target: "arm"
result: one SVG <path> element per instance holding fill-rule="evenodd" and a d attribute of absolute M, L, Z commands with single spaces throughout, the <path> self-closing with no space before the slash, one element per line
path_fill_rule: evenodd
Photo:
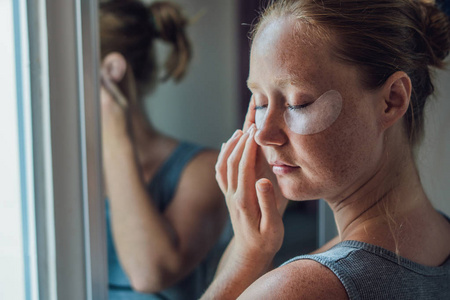
<path fill-rule="evenodd" d="M 347 293 L 344 287 L 340 281 L 331 270 L 315 261 L 309 260 L 299 260 L 278 268 L 264 275 L 255 282 L 240 295 L 238 299 L 284 299 L 288 300 L 317 299 L 334 299 L 341 300 L 348 299 Z"/>
<path fill-rule="evenodd" d="M 256 178 L 268 178 L 272 182 L 276 182 L 276 178 L 272 172 L 269 169 L 266 162 L 259 148 L 256 154 L 256 164 L 258 165 L 258 169 L 256 172 Z M 255 102 L 254 97 L 251 97 L 248 109 L 243 126 L 243 130 L 244 132 L 248 131 L 253 124 L 255 124 Z M 221 258 L 215 276 L 215 279 L 219 274 L 229 262 L 229 258 L 235 243 L 235 238 L 233 237 L 229 243 L 224 253 Z M 279 187 L 275 184 L 274 189 L 276 198 L 276 202 L 278 210 L 282 217 L 287 207 L 288 201 L 281 193 Z M 219 167 L 219 163 L 216 166 L 216 173 L 220 172 Z M 227 191 L 222 189 L 222 193 L 226 194 Z M 242 135 L 242 132 L 238 131 L 238 135 Z M 218 178 L 216 179 L 219 181 L 222 179 Z M 221 156 L 223 160 L 223 155 L 221 155 Z M 269 269 L 265 270 L 268 271 Z"/>
<path fill-rule="evenodd" d="M 126 129 L 125 112 L 113 101 L 111 96 L 106 90 L 102 90 L 102 112 L 105 180 L 107 185 L 112 217 L 112 228 L 118 255 L 134 289 L 143 292 L 156 292 L 174 284 L 185 276 L 204 258 L 219 236 L 226 218 L 225 202 L 214 178 L 214 165 L 217 155 L 215 151 L 202 152 L 187 165 L 181 177 L 177 191 L 172 202 L 163 215 L 156 209 L 146 190 L 136 159 L 133 143 Z"/>
<path fill-rule="evenodd" d="M 266 178 L 258 180 L 255 170 L 257 146 L 254 140 L 254 125 L 250 130 L 243 134 L 239 131 L 223 147 L 216 166 L 216 177 L 220 187 L 226 196 L 226 200 L 232 223 L 235 236 L 233 241 L 226 254 L 226 264 L 221 263 L 222 268 L 216 278 L 203 297 L 203 299 L 217 298 L 222 299 L 235 299 L 251 284 L 267 271 L 275 254 L 281 246 L 284 232 L 281 216 L 278 210 L 273 184 Z"/>

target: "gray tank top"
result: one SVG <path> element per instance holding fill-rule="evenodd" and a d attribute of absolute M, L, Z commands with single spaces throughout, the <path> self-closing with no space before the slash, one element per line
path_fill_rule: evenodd
<path fill-rule="evenodd" d="M 439 267 L 424 266 L 399 256 L 389 250 L 373 245 L 357 241 L 350 240 L 341 242 L 329 250 L 320 254 L 298 256 L 284 263 L 284 265 L 297 260 L 306 259 L 313 260 L 327 267 L 336 275 L 343 285 L 350 300 L 367 299 L 450 299 L 450 257 Z"/>

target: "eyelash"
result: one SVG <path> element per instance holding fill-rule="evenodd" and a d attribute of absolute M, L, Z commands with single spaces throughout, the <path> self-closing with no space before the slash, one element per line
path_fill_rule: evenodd
<path fill-rule="evenodd" d="M 288 109 L 293 111 L 298 110 L 304 109 L 312 103 L 306 103 L 308 104 L 298 105 L 288 105 L 287 107 Z M 262 106 L 255 106 L 254 110 L 260 110 L 268 107 L 266 106 L 268 105 L 264 105 Z"/>
<path fill-rule="evenodd" d="M 299 110 L 304 109 L 312 103 L 308 103 L 306 104 L 301 105 L 297 105 L 291 106 L 293 105 L 288 105 L 289 110 Z"/>

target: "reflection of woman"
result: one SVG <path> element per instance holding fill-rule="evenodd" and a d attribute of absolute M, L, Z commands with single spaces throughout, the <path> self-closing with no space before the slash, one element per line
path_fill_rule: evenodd
<path fill-rule="evenodd" d="M 422 187 L 411 151 L 420 139 L 425 101 L 434 90 L 430 77 L 430 67 L 441 67 L 450 47 L 448 18 L 429 1 L 408 0 L 372 1 L 332 0 L 275 0 L 262 16 L 254 32 L 248 83 L 253 95 L 245 126 L 223 147 L 216 166 L 218 182 L 226 196 L 235 236 L 222 260 L 220 269 L 204 297 L 208 299 L 310 299 L 450 299 L 450 221 L 433 208 Z M 267 266 L 281 245 L 284 230 L 273 191 L 278 185 L 284 197 L 297 200 L 324 198 L 333 210 L 340 235 L 310 255 L 297 257 L 278 268 L 266 273 Z M 278 180 L 259 179 L 255 172 L 260 166 L 254 159 L 259 148 Z"/>
<path fill-rule="evenodd" d="M 101 3 L 100 14 L 103 86 L 101 93 L 104 168 L 107 194 L 109 281 L 111 299 L 191 299 L 199 296 L 207 284 L 207 257 L 219 237 L 227 215 L 223 197 L 214 178 L 214 166 L 218 153 L 190 143 L 175 140 L 156 131 L 143 111 L 143 99 L 156 81 L 157 70 L 152 52 L 154 40 L 159 39 L 169 44 L 172 49 L 166 64 L 167 78 L 181 79 L 185 71 L 190 58 L 190 45 L 185 34 L 186 19 L 181 15 L 178 7 L 168 2 L 155 2 L 147 8 L 140 2 L 129 0 L 116 0 Z"/>

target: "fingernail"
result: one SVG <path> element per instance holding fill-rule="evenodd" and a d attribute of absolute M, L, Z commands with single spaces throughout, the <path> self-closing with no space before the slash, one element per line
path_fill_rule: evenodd
<path fill-rule="evenodd" d="M 220 151 L 222 151 L 225 145 L 225 143 L 222 143 Z"/>
<path fill-rule="evenodd" d="M 269 191 L 270 189 L 270 184 L 266 182 L 258 182 L 257 185 L 257 187 L 260 192 L 264 192 L 264 193 Z"/>
<path fill-rule="evenodd" d="M 238 135 L 239 134 L 239 130 L 236 130 L 232 136 L 231 139 L 235 139 Z"/>

